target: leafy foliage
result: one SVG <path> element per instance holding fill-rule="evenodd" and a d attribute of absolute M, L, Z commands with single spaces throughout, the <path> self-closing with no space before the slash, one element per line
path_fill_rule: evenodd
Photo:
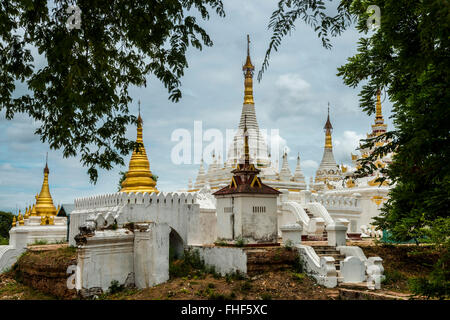
<path fill-rule="evenodd" d="M 314 28 L 326 48 L 330 48 L 328 35 L 337 36 L 353 23 L 362 35 L 358 42 L 357 54 L 349 58 L 347 64 L 338 68 L 338 76 L 342 76 L 345 84 L 354 88 L 360 86 L 360 106 L 369 116 L 375 112 L 375 94 L 378 89 L 384 89 L 393 105 L 392 114 L 395 129 L 364 142 L 362 148 L 373 148 L 378 141 L 387 140 L 387 144 L 377 148 L 359 163 L 363 166 L 356 172 L 356 177 L 366 176 L 376 171 L 375 160 L 393 151 L 393 164 L 381 170 L 380 182 L 387 178 L 393 186 L 380 216 L 374 218 L 379 229 L 388 230 L 396 241 L 418 240 L 427 236 L 446 249 L 450 231 L 446 230 L 441 239 L 432 236 L 440 231 L 435 222 L 447 217 L 450 210 L 450 129 L 448 100 L 450 101 L 449 79 L 450 69 L 450 8 L 447 1 L 437 0 L 424 1 L 398 0 L 341 0 L 334 16 L 330 15 L 332 8 L 324 6 L 324 1 L 292 0 L 280 0 L 270 20 L 269 27 L 274 31 L 259 78 L 267 67 L 270 53 L 279 47 L 282 38 L 293 30 L 297 19 L 301 19 Z M 430 278 L 416 283 L 417 291 L 427 291 L 429 296 L 436 290 L 437 296 L 449 291 L 439 289 L 437 285 L 448 285 L 448 273 L 443 272 L 448 265 L 448 255 L 443 255 Z M 368 36 L 367 21 L 371 14 L 366 12 L 370 4 L 381 8 L 381 25 Z"/>
<path fill-rule="evenodd" d="M 6 212 L 0 211 L 0 238 L 9 239 L 9 230 L 11 229 L 13 220 L 13 214 L 9 212 Z"/>
<path fill-rule="evenodd" d="M 261 73 L 272 48 L 277 49 L 283 36 L 292 30 L 296 20 L 301 18 L 318 32 L 326 48 L 330 48 L 327 35 L 337 36 L 354 22 L 358 31 L 365 36 L 369 33 L 367 22 L 370 15 L 367 11 L 369 4 L 381 7 L 381 26 L 369 36 L 359 38 L 357 55 L 348 58 L 348 63 L 338 69 L 338 75 L 342 76 L 345 84 L 355 88 L 361 84 L 360 105 L 369 115 L 375 112 L 375 94 L 378 88 L 384 88 L 393 104 L 392 116 L 396 129 L 364 142 L 363 148 L 373 147 L 376 141 L 387 140 L 391 142 L 377 149 L 361 162 L 362 167 L 355 175 L 359 177 L 372 173 L 376 168 L 374 163 L 377 158 L 391 152 L 395 152 L 392 165 L 381 170 L 383 175 L 389 179 L 394 186 L 390 194 L 390 199 L 384 207 L 382 216 L 376 218 L 376 224 L 379 228 L 390 231 L 397 240 L 402 241 L 419 238 L 423 226 L 429 225 L 438 217 L 447 215 L 450 210 L 450 146 L 449 139 L 450 125 L 447 120 L 450 115 L 448 104 L 450 93 L 448 89 L 450 61 L 449 48 L 449 7 L 442 4 L 441 0 L 428 1 L 390 0 L 367 1 L 363 0 L 341 1 L 334 16 L 327 14 L 332 8 L 324 8 L 324 1 L 279 0 L 278 8 L 272 16 L 269 25 L 273 30 L 273 35 Z"/>
<path fill-rule="evenodd" d="M 428 298 L 440 298 L 438 299 L 450 298 L 450 221 L 450 217 L 440 217 L 433 222 L 431 226 L 427 226 L 422 229 L 423 235 L 434 245 L 436 250 L 440 253 L 439 258 L 434 267 L 431 273 L 427 276 L 409 279 L 410 290 L 416 295 L 422 295 Z"/>
<path fill-rule="evenodd" d="M 337 13 L 332 16 L 328 15 L 329 9 L 325 4 L 328 1 L 317 0 L 280 0 L 278 3 L 278 8 L 272 13 L 268 27 L 273 31 L 269 45 L 261 69 L 258 74 L 258 80 L 261 81 L 264 71 L 268 68 L 270 56 L 273 50 L 278 51 L 282 38 L 289 34 L 290 35 L 295 28 L 295 23 L 300 19 L 310 26 L 316 31 L 318 36 L 321 40 L 324 47 L 328 49 L 332 48 L 330 37 L 334 37 L 339 35 L 349 27 L 354 18 L 349 10 L 352 0 L 342 0 L 337 8 Z M 329 3 L 333 0 L 328 0 Z"/>
<path fill-rule="evenodd" d="M 136 123 L 136 117 L 129 115 L 128 107 L 132 100 L 129 94 L 130 86 L 147 86 L 147 76 L 152 75 L 166 86 L 171 101 L 177 101 L 181 98 L 180 79 L 188 65 L 186 58 L 187 49 L 191 46 L 199 50 L 213 44 L 209 36 L 190 12 L 197 11 L 203 20 L 209 19 L 211 10 L 221 17 L 225 15 L 221 0 L 174 0 L 160 1 L 156 0 L 134 1 L 102 0 L 81 0 L 75 1 L 81 11 L 81 28 L 69 30 L 65 25 L 72 13 L 66 13 L 67 7 L 75 2 L 71 0 L 12 0 L 0 2 L 0 111 L 5 110 L 7 119 L 12 119 L 16 113 L 26 113 L 40 125 L 35 133 L 53 149 L 62 149 L 64 157 L 80 155 L 82 164 L 87 167 L 91 181 L 96 182 L 98 176 L 97 168 L 110 170 L 115 164 L 124 165 L 122 156 L 128 154 L 137 144 L 126 139 L 124 135 L 127 123 Z M 28 91 L 20 95 L 16 90 L 19 82 L 25 83 Z M 44 61 L 43 65 L 37 64 L 31 50 L 36 50 Z"/>

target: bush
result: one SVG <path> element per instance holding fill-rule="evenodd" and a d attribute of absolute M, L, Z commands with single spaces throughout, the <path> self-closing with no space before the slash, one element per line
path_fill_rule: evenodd
<path fill-rule="evenodd" d="M 235 240 L 235 245 L 238 247 L 244 247 L 246 243 L 246 240 L 240 236 Z"/>
<path fill-rule="evenodd" d="M 241 291 L 246 292 L 251 290 L 252 289 L 252 285 L 250 281 L 246 281 L 242 284 L 241 289 Z"/>
<path fill-rule="evenodd" d="M 9 212 L 6 212 L 0 211 L 0 238 L 10 239 L 9 238 L 9 231 L 12 227 L 13 218 L 13 214 Z"/>
<path fill-rule="evenodd" d="M 113 280 L 112 282 L 111 280 L 111 284 L 108 290 L 109 295 L 110 294 L 113 294 L 118 293 L 124 290 L 124 285 L 120 285 L 118 281 L 117 280 Z"/>
<path fill-rule="evenodd" d="M 264 293 L 261 295 L 261 299 L 264 300 L 272 300 L 272 296 L 268 293 Z"/>
<path fill-rule="evenodd" d="M 414 295 L 421 295 L 430 298 L 446 299 L 450 298 L 450 271 L 448 266 L 450 262 L 450 254 L 448 249 L 440 258 L 434 267 L 432 272 L 426 277 L 420 277 L 409 279 L 408 284 L 409 284 L 409 288 Z"/>
<path fill-rule="evenodd" d="M 201 258 L 198 250 L 186 250 L 182 259 L 170 261 L 169 266 L 169 274 L 171 278 L 178 277 L 185 277 L 204 278 L 208 274 L 212 274 L 216 278 L 220 278 L 220 275 L 216 271 L 214 266 L 206 266 L 204 262 Z"/>
<path fill-rule="evenodd" d="M 6 238 L 4 238 L 0 236 L 0 245 L 9 245 L 9 240 Z"/>
<path fill-rule="evenodd" d="M 306 275 L 303 273 L 293 273 L 292 276 L 293 279 L 299 282 L 303 282 L 304 278 L 305 280 Z"/>
<path fill-rule="evenodd" d="M 303 272 L 307 270 L 306 269 L 304 264 L 305 264 L 301 256 L 299 256 L 296 260 L 295 258 L 293 265 L 292 265 L 294 272 L 299 273 L 305 273 Z"/>
<path fill-rule="evenodd" d="M 405 280 L 406 280 L 406 278 L 402 273 L 397 270 L 391 270 L 393 271 L 387 270 L 385 270 L 384 274 L 385 278 L 382 280 L 382 284 L 393 284 L 400 281 Z"/>

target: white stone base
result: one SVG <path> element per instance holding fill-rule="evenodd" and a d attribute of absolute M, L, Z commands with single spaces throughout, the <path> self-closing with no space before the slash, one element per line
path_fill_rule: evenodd
<path fill-rule="evenodd" d="M 33 244 L 37 241 L 46 241 L 47 244 L 65 241 L 67 237 L 67 233 L 66 218 L 55 218 L 55 225 L 40 226 L 40 217 L 31 217 L 25 221 L 25 225 L 13 227 L 10 231 L 10 238 L 8 246 L 0 246 L 0 272 L 1 272 L 10 267 L 16 262 L 18 257 L 26 250 L 27 245 Z"/>

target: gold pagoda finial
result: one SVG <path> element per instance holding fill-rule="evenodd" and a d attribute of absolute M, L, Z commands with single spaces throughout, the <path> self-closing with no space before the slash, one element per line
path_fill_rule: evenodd
<path fill-rule="evenodd" d="M 250 38 L 248 34 L 247 36 L 247 57 L 245 65 L 243 66 L 244 76 L 245 77 L 244 84 L 244 104 L 254 104 L 253 93 L 253 77 L 254 67 L 252 64 L 250 56 Z"/>
<path fill-rule="evenodd" d="M 139 102 L 139 113 L 137 121 L 137 137 L 136 142 L 139 143 L 139 148 L 134 149 L 129 164 L 129 169 L 126 175 L 126 179 L 122 183 L 122 187 L 121 192 L 149 192 L 147 193 L 155 192 L 159 192 L 156 188 L 156 182 L 152 178 L 152 173 L 150 170 L 150 166 L 149 162 L 143 142 L 143 133 L 142 124 L 143 122 L 140 113 L 140 100 Z"/>
<path fill-rule="evenodd" d="M 18 219 L 19 225 L 22 226 L 24 225 L 24 219 L 22 215 L 20 210 L 19 209 Z"/>
<path fill-rule="evenodd" d="M 328 115 L 326 123 L 324 127 L 325 133 L 325 148 L 331 149 L 332 147 L 332 139 L 331 135 L 333 127 L 332 127 L 330 119 L 329 111 L 330 107 L 330 103 L 328 103 Z"/>
<path fill-rule="evenodd" d="M 46 215 L 56 215 L 56 209 L 53 202 L 49 189 L 48 177 L 49 173 L 48 162 L 48 154 L 47 152 L 46 161 L 46 165 L 44 169 L 44 179 L 41 190 L 39 194 L 36 198 L 36 206 L 35 208 L 36 214 L 41 216 Z"/>
<path fill-rule="evenodd" d="M 381 91 L 379 88 L 377 91 L 377 96 L 376 111 L 376 123 L 380 123 L 377 120 L 381 120 L 380 124 L 384 122 L 382 113 L 381 98 Z"/>
<path fill-rule="evenodd" d="M 16 225 L 16 216 L 13 216 L 12 228 L 13 227 L 17 226 Z"/>

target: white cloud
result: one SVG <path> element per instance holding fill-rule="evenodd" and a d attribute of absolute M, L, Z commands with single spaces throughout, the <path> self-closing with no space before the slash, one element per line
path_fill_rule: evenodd
<path fill-rule="evenodd" d="M 334 141 L 334 147 L 333 149 L 336 161 L 340 164 L 342 162 L 347 164 L 351 164 L 351 153 L 355 154 L 355 150 L 359 145 L 359 141 L 365 138 L 364 134 L 359 134 L 354 131 L 350 131 L 346 130 L 342 135 L 335 138 Z"/>
<path fill-rule="evenodd" d="M 311 169 L 316 170 L 319 166 L 318 162 L 317 162 L 313 160 L 308 160 L 302 161 L 301 159 L 301 168 L 310 171 L 309 169 Z"/>

